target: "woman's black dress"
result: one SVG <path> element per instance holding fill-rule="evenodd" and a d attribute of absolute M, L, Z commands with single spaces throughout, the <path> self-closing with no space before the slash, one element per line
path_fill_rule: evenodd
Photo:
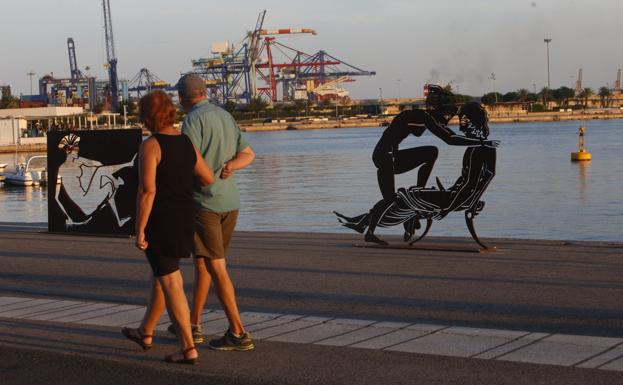
<path fill-rule="evenodd" d="M 149 245 L 145 252 L 155 276 L 164 276 L 179 269 L 179 259 L 189 257 L 191 253 L 195 228 L 194 223 L 193 206 L 194 167 L 197 160 L 193 144 L 186 135 L 174 135 L 154 134 L 153 137 L 158 141 L 161 151 L 161 159 L 156 170 L 156 193 L 150 215 L 145 230 L 145 237 Z"/>

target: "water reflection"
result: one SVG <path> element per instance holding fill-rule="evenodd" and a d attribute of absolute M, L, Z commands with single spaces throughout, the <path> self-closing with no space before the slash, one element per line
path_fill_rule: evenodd
<path fill-rule="evenodd" d="M 568 154 L 577 147 L 577 122 L 506 124 L 491 125 L 491 138 L 501 140 L 498 152 L 496 176 L 483 197 L 487 207 L 475 220 L 479 235 L 485 237 L 612 240 L 623 241 L 623 182 L 623 163 L 619 160 L 623 146 L 622 121 L 604 120 L 590 123 L 590 149 L 595 158 L 589 163 L 571 163 Z M 361 213 L 381 198 L 370 154 L 383 128 L 267 132 L 245 134 L 258 155 L 252 167 L 236 173 L 241 191 L 242 207 L 238 228 L 246 230 L 325 232 L 349 231 L 338 226 L 331 210 L 338 210 L 347 214 Z M 0 188 L 0 221 L 24 221 L 43 222 L 47 219 L 46 189 L 17 190 Z M 459 176 L 464 148 L 444 145 L 438 138 L 426 134 L 419 138 L 405 140 L 404 148 L 420 145 L 437 145 L 440 153 L 429 183 L 438 177 L 446 187 L 452 185 Z M 431 235 L 469 236 L 462 215 L 451 215 L 432 226 Z M 415 185 L 417 170 L 397 176 L 396 186 Z M 396 229 L 388 229 L 389 233 L 396 234 Z"/>
<path fill-rule="evenodd" d="M 587 176 L 590 171 L 590 162 L 576 162 L 577 164 L 579 179 L 579 197 L 582 202 L 587 202 L 588 198 L 588 187 Z"/>

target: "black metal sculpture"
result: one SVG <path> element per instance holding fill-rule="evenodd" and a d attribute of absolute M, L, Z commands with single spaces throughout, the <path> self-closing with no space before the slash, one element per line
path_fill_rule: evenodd
<path fill-rule="evenodd" d="M 487 114 L 480 104 L 471 102 L 459 107 L 460 130 L 465 136 L 456 135 L 448 128 L 443 126 L 441 139 L 468 146 L 464 154 L 461 174 L 453 186 L 445 189 L 437 177 L 437 187 L 428 188 L 424 187 L 430 171 L 425 169 L 425 177 L 420 169 L 417 185 L 406 189 L 401 187 L 396 194 L 389 194 L 389 183 L 382 186 L 382 172 L 379 167 L 379 181 L 384 198 L 375 204 L 370 212 L 354 217 L 348 217 L 336 212 L 339 221 L 345 226 L 365 234 L 365 241 L 387 245 L 373 233 L 377 226 L 386 227 L 404 224 L 405 228 L 404 240 L 408 242 L 418 227 L 420 220 L 426 220 L 426 227 L 420 236 L 408 244 L 410 245 L 422 239 L 428 232 L 434 220 L 440 220 L 453 211 L 464 211 L 467 226 L 474 240 L 484 248 L 488 248 L 479 239 L 475 230 L 473 220 L 484 207 L 484 202 L 480 198 L 495 175 L 496 153 L 497 141 L 487 140 L 489 133 Z M 410 149 L 405 151 L 411 154 L 417 153 Z M 398 150 L 398 163 L 401 155 Z M 435 126 L 431 131 L 440 129 Z M 393 184 L 393 174 L 390 182 Z"/>
<path fill-rule="evenodd" d="M 50 132 L 48 136 L 48 164 L 49 170 L 48 199 L 48 227 L 51 232 L 83 233 L 109 235 L 133 235 L 137 184 L 137 171 L 135 164 L 138 148 L 142 140 L 141 130 L 114 130 L 63 132 Z"/>

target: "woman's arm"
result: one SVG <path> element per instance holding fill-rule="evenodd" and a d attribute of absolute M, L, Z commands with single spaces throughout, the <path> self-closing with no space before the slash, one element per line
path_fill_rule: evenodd
<path fill-rule="evenodd" d="M 197 160 L 196 161 L 194 169 L 194 173 L 198 178 L 202 185 L 206 185 L 214 183 L 214 173 L 206 163 L 202 156 L 199 152 L 196 146 L 193 145 L 196 155 Z"/>
<path fill-rule="evenodd" d="M 145 230 L 152 208 L 156 192 L 156 169 L 161 157 L 160 148 L 156 139 L 150 138 L 143 142 L 139 150 L 139 183 L 137 195 L 136 234 L 136 246 L 143 251 L 147 248 L 148 244 L 145 238 Z"/>

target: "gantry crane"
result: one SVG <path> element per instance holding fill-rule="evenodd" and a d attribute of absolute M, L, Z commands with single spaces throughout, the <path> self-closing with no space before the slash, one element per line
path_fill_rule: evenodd
<path fill-rule="evenodd" d="M 147 93 L 153 90 L 159 89 L 160 90 L 167 90 L 171 88 L 170 84 L 162 80 L 146 68 L 142 68 L 139 72 L 129 83 L 129 92 L 136 92 L 139 99 L 143 93 Z"/>
<path fill-rule="evenodd" d="M 109 77 L 109 85 L 110 89 L 111 105 L 113 112 L 119 112 L 119 91 L 117 69 L 117 59 L 115 53 L 112 23 L 109 0 L 102 0 L 104 16 L 104 22 L 107 59 L 107 66 Z"/>
<path fill-rule="evenodd" d="M 83 78 L 84 76 L 78 67 L 77 62 L 75 50 L 75 45 L 72 37 L 67 38 L 68 52 L 70 68 L 70 75 L 72 80 L 77 80 Z"/>
<path fill-rule="evenodd" d="M 277 42 L 275 35 L 308 34 L 316 35 L 316 31 L 309 28 L 263 29 L 266 10 L 262 10 L 258 17 L 254 30 L 247 33 L 246 37 L 238 45 L 218 44 L 218 49 L 211 50 L 216 57 L 192 60 L 193 72 L 203 77 L 210 91 L 210 99 L 221 104 L 243 100 L 248 104 L 253 97 L 264 96 L 272 102 L 294 100 L 297 94 L 309 94 L 324 83 L 343 78 L 332 85 L 345 81 L 343 77 L 354 76 L 375 75 L 375 71 L 366 71 L 348 64 L 322 51 L 310 55 Z M 282 98 L 278 97 L 278 84 L 283 86 Z M 267 84 L 259 88 L 256 83 L 258 79 Z M 279 54 L 280 60 L 275 60 L 275 54 Z"/>

